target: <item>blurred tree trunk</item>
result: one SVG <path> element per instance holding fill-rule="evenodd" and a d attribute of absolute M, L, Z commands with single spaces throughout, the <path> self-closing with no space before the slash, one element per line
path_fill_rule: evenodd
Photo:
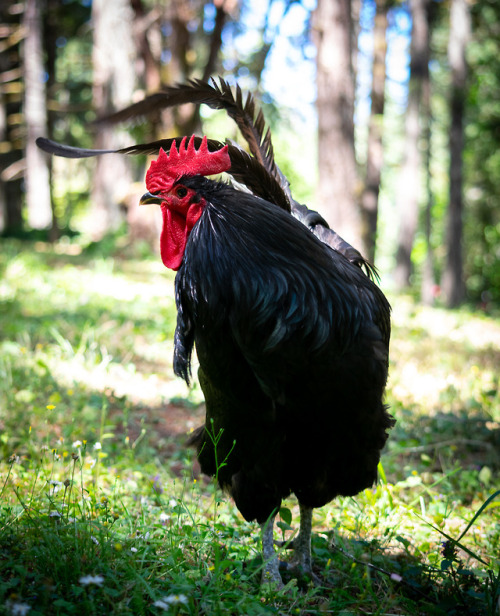
<path fill-rule="evenodd" d="M 49 174 L 48 157 L 35 145 L 35 140 L 38 136 L 47 135 L 47 120 L 45 78 L 42 45 L 42 14 L 43 3 L 38 0 L 26 0 L 23 24 L 25 33 L 23 58 L 25 91 L 24 96 L 24 117 L 26 128 L 26 136 L 25 155 L 26 165 L 25 174 L 27 215 L 29 227 L 39 229 L 48 229 L 53 223 Z"/>
<path fill-rule="evenodd" d="M 319 176 L 318 197 L 319 207 L 332 227 L 350 243 L 363 251 L 361 228 L 361 215 L 358 203 L 358 180 L 355 156 L 353 113 L 354 115 L 355 79 L 352 64 L 352 33 L 351 0 L 318 0 L 313 16 L 313 36 L 317 51 L 318 158 Z"/>
<path fill-rule="evenodd" d="M 135 86 L 135 49 L 132 23 L 134 15 L 129 0 L 92 0 L 92 18 L 94 31 L 93 64 L 94 69 L 93 90 L 94 107 L 100 116 L 130 104 Z M 122 220 L 120 204 L 129 191 L 132 181 L 131 162 L 122 156 L 97 157 L 92 189 L 92 209 L 89 230 L 94 240 L 100 239 L 105 233 L 117 228 Z M 115 128 L 102 127 L 96 137 L 95 147 L 109 149 L 123 147 L 129 140 L 125 132 Z"/>
<path fill-rule="evenodd" d="M 434 273 L 434 254 L 431 240 L 432 222 L 432 212 L 434 200 L 431 182 L 432 137 L 431 85 L 429 68 L 430 56 L 430 44 L 427 48 L 427 59 L 423 68 L 424 72 L 422 78 L 422 134 L 424 146 L 423 163 L 423 170 L 425 178 L 425 195 L 426 199 L 424 215 L 424 237 L 426 253 L 422 269 L 421 296 L 422 302 L 427 305 L 432 305 L 436 298 L 436 283 Z M 431 30 L 433 22 L 433 3 L 429 8 L 429 30 Z"/>
<path fill-rule="evenodd" d="M 196 57 L 198 53 L 190 26 L 199 12 L 203 12 L 203 5 L 198 6 L 187 3 L 183 0 L 169 0 L 167 12 L 167 16 L 171 24 L 171 43 L 169 47 L 172 56 L 167 75 L 167 83 L 171 84 L 185 81 L 193 77 L 193 63 L 191 59 Z M 222 31 L 229 15 L 237 6 L 237 0 L 215 0 L 214 4 L 216 11 L 213 30 L 204 45 L 208 52 L 202 71 L 201 78 L 206 81 L 217 72 L 219 54 L 222 44 Z M 192 134 L 201 131 L 200 106 L 184 105 L 167 112 L 173 115 L 175 124 L 178 134 Z"/>
<path fill-rule="evenodd" d="M 422 272 L 421 295 L 422 302 L 427 305 L 433 305 L 436 295 L 435 291 L 436 287 L 434 275 L 434 255 L 431 241 L 432 219 L 432 210 L 434 202 L 431 183 L 431 161 L 432 157 L 431 146 L 432 124 L 430 93 L 430 77 L 428 69 L 423 82 L 422 112 L 423 128 L 423 136 L 425 145 L 423 166 L 424 168 L 425 182 L 426 202 L 424 216 L 424 239 L 426 247 L 426 254 Z"/>
<path fill-rule="evenodd" d="M 378 202 L 383 161 L 383 116 L 384 112 L 386 71 L 385 67 L 387 47 L 386 35 L 387 27 L 387 12 L 390 4 L 388 0 L 376 0 L 376 9 L 373 31 L 374 43 L 372 73 L 371 106 L 369 125 L 365 182 L 361 200 L 363 219 L 363 241 L 366 251 L 365 256 L 373 263 L 375 258 L 378 212 Z"/>
<path fill-rule="evenodd" d="M 134 38 L 139 60 L 138 67 L 140 74 L 143 79 L 143 84 L 147 93 L 155 92 L 159 89 L 161 84 L 160 67 L 160 62 L 156 60 L 152 50 L 150 42 L 148 38 L 148 33 L 153 25 L 158 19 L 160 13 L 158 6 L 149 11 L 145 10 L 142 0 L 130 0 L 131 6 L 134 12 L 133 29 Z"/>
<path fill-rule="evenodd" d="M 406 117 L 406 134 L 405 147 L 406 155 L 401 173 L 397 202 L 399 218 L 398 244 L 396 258 L 395 281 L 397 288 L 402 289 L 409 286 L 411 281 L 412 267 L 411 255 L 418 223 L 419 207 L 421 162 L 419 145 L 422 134 L 420 120 L 420 112 L 423 82 L 428 70 L 429 46 L 429 25 L 428 12 L 430 0 L 410 0 L 410 7 L 413 25 L 411 39 L 410 79 Z"/>
<path fill-rule="evenodd" d="M 447 260 L 442 279 L 442 286 L 446 304 L 451 307 L 457 306 L 465 299 L 465 287 L 463 275 L 462 235 L 463 231 L 463 180 L 462 173 L 464 138 L 464 116 L 466 97 L 466 82 L 467 74 L 466 49 L 470 31 L 470 21 L 467 0 L 452 0 L 450 14 L 450 31 L 448 51 L 448 56 L 452 79 L 451 88 L 450 111 L 451 118 L 450 135 L 450 180 L 448 214 L 447 231 Z"/>
<path fill-rule="evenodd" d="M 214 0 L 215 14 L 213 20 L 213 29 L 205 34 L 204 28 L 193 29 L 193 25 L 203 14 L 205 1 L 168 0 L 164 2 L 156 2 L 152 8 L 145 8 L 145 3 L 141 0 L 130 0 L 134 13 L 134 33 L 141 66 L 140 74 L 144 76 L 144 85 L 148 94 L 161 88 L 161 83 L 173 84 L 184 82 L 194 77 L 207 80 L 218 72 L 220 51 L 222 44 L 222 32 L 230 14 L 238 8 L 238 0 Z M 201 123 L 198 105 L 184 105 L 173 109 L 159 110 L 148 117 L 153 131 L 152 138 L 159 138 L 167 134 L 186 135 L 201 131 Z M 200 32 L 204 33 L 203 42 L 200 41 Z M 205 53 L 201 54 L 199 49 L 203 49 Z"/>
<path fill-rule="evenodd" d="M 23 74 L 19 50 L 22 39 L 22 30 L 19 11 L 12 10 L 18 3 L 13 0 L 0 1 L 0 21 L 2 28 L 0 35 L 0 81 L 2 86 L 0 90 L 0 104 L 2 108 L 0 114 L 0 201 L 2 229 L 4 233 L 11 234 L 20 231 L 22 227 L 22 182 L 23 160 L 22 149 L 23 145 L 21 125 L 22 95 L 23 88 L 22 79 Z"/>

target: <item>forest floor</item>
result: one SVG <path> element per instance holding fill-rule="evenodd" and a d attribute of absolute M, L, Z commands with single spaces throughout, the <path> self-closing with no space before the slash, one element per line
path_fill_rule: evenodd
<path fill-rule="evenodd" d="M 305 580 L 286 579 L 283 591 L 260 586 L 260 529 L 242 519 L 230 499 L 221 494 L 210 480 L 201 476 L 192 452 L 184 447 L 188 433 L 204 421 L 203 397 L 196 382 L 189 388 L 172 374 L 172 357 L 175 310 L 172 275 L 150 254 L 137 245 L 133 251 L 121 239 L 88 248 L 67 240 L 54 244 L 1 240 L 0 252 L 0 613 L 61 614 L 379 614 L 498 615 L 500 590 L 500 399 L 498 388 L 500 357 L 500 316 L 466 308 L 458 310 L 419 306 L 410 296 L 392 296 L 393 329 L 387 401 L 397 421 L 382 459 L 379 484 L 354 498 L 338 499 L 314 513 L 313 555 L 315 572 L 323 582 L 317 587 Z M 298 511 L 293 497 L 284 503 L 277 533 L 288 540 L 297 529 Z"/>

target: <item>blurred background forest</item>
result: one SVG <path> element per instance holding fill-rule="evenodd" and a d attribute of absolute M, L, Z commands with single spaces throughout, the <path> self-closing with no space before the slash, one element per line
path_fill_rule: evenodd
<path fill-rule="evenodd" d="M 416 614 L 498 616 L 500 591 L 500 387 L 500 187 L 500 1 L 494 0 L 4 0 L 0 0 L 0 613 L 57 614 L 179 614 Z M 173 276 L 151 250 L 158 250 L 159 208 L 138 208 L 148 161 L 143 157 L 106 156 L 76 160 L 47 156 L 34 145 L 38 135 L 79 147 L 114 149 L 166 137 L 196 133 L 243 142 L 225 112 L 186 106 L 111 125 L 94 122 L 173 83 L 219 76 L 255 95 L 272 130 L 276 160 L 290 181 L 294 198 L 321 212 L 335 230 L 372 259 L 382 274 L 381 286 L 393 305 L 391 352 L 387 402 L 397 422 L 384 453 L 380 483 L 355 498 L 337 499 L 315 513 L 314 560 L 326 586 L 274 596 L 260 591 L 260 562 L 255 551 L 257 529 L 243 521 L 232 503 L 193 471 L 193 455 L 183 447 L 186 433 L 204 420 L 203 396 L 197 381 L 190 388 L 173 374 L 172 360 L 176 313 Z M 299 513 L 292 498 L 281 528 L 291 538 Z"/>
<path fill-rule="evenodd" d="M 391 287 L 414 292 L 423 302 L 456 306 L 466 301 L 489 312 L 500 299 L 500 59 L 500 4 L 494 0 L 219 0 L 3 0 L 0 9 L 0 228 L 4 236 L 34 236 L 49 240 L 96 241 L 124 226 L 132 242 L 139 237 L 157 243 L 157 220 L 139 222 L 135 209 L 143 184 L 145 161 L 112 156 L 86 161 L 51 160 L 37 149 L 33 141 L 40 135 L 81 147 L 115 148 L 157 138 L 203 132 L 214 138 L 238 138 L 224 114 L 186 106 L 156 113 L 133 124 L 95 128 L 92 120 L 137 101 L 167 84 L 219 75 L 257 96 L 273 132 L 277 160 L 290 180 L 295 197 L 320 211 L 339 233 L 373 259 Z"/>

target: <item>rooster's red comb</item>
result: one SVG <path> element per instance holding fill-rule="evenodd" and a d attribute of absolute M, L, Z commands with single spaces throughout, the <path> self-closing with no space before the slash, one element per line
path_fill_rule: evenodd
<path fill-rule="evenodd" d="M 179 178 L 184 175 L 201 175 L 205 176 L 220 173 L 229 169 L 231 164 L 227 145 L 217 151 L 212 152 L 208 150 L 207 138 L 203 137 L 198 151 L 195 147 L 195 136 L 193 135 L 186 146 L 187 137 L 183 137 L 178 151 L 174 140 L 168 155 L 161 148 L 157 160 L 151 163 L 146 176 L 146 185 L 150 192 L 168 189 Z"/>

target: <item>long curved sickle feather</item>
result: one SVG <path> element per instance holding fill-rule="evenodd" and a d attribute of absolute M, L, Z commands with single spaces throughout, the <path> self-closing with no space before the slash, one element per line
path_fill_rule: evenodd
<path fill-rule="evenodd" d="M 87 149 L 65 145 L 43 137 L 38 137 L 36 140 L 36 145 L 42 150 L 50 154 L 62 157 L 75 159 L 91 157 L 101 155 L 101 154 L 116 153 L 116 150 L 107 150 Z"/>
<path fill-rule="evenodd" d="M 252 157 L 233 142 L 227 141 L 232 165 L 229 172 L 235 180 L 243 184 L 255 194 L 290 212 L 304 224 L 323 242 L 344 256 L 351 262 L 364 269 L 369 278 L 379 280 L 377 270 L 353 247 L 337 234 L 319 214 L 296 202 L 291 193 L 288 181 L 275 162 L 270 130 L 266 126 L 261 108 L 256 111 L 255 101 L 249 93 L 244 102 L 241 88 L 236 85 L 236 96 L 227 81 L 219 76 L 219 84 L 212 78 L 212 85 L 201 80 L 193 79 L 184 84 L 167 87 L 124 109 L 99 119 L 96 123 L 116 123 L 147 115 L 161 108 L 171 107 L 187 103 L 206 104 L 214 109 L 225 110 L 237 125 L 248 144 Z M 111 153 L 128 154 L 156 154 L 161 147 L 168 152 L 174 139 L 165 139 L 146 144 L 140 144 L 117 150 L 91 150 L 62 145 L 40 137 L 36 144 L 43 150 L 52 154 L 69 158 L 82 158 Z M 215 140 L 208 140 L 210 150 L 220 149 L 224 144 Z M 196 138 L 196 148 L 201 142 L 201 138 Z"/>
<path fill-rule="evenodd" d="M 268 173 L 259 162 L 238 146 L 228 140 L 226 144 L 214 139 L 207 139 L 209 151 L 215 151 L 221 149 L 224 145 L 228 145 L 228 150 L 231 160 L 231 167 L 228 173 L 238 182 L 243 184 L 256 195 L 279 206 L 289 212 L 290 206 L 275 178 Z M 102 149 L 87 149 L 65 145 L 39 136 L 36 141 L 37 146 L 47 153 L 61 157 L 75 159 L 88 158 L 107 154 L 136 155 L 157 155 L 161 147 L 168 153 L 174 141 L 180 143 L 182 137 L 171 138 L 158 140 L 150 143 L 133 145 L 128 147 L 114 150 Z M 195 137 L 195 144 L 197 148 L 201 145 L 202 137 Z"/>
<path fill-rule="evenodd" d="M 219 84 L 212 78 L 212 84 L 196 79 L 192 79 L 185 83 L 165 87 L 159 92 L 155 93 L 132 105 L 121 110 L 98 119 L 95 123 L 116 123 L 146 116 L 163 108 L 172 107 L 188 103 L 199 104 L 205 104 L 214 109 L 225 110 L 236 123 L 248 145 L 251 153 L 257 160 L 278 183 L 284 193 L 287 200 L 291 203 L 292 199 L 288 181 L 275 162 L 270 129 L 266 125 L 262 110 L 257 108 L 253 96 L 248 92 L 245 101 L 240 87 L 236 86 L 235 95 L 228 82 L 219 76 Z"/>

